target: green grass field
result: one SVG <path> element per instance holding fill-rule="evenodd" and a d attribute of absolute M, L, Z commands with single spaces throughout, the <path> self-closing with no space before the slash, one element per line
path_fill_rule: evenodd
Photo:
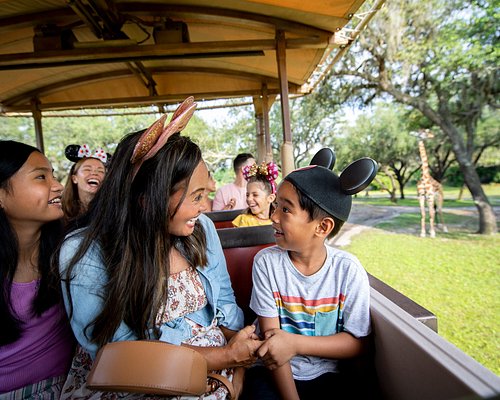
<path fill-rule="evenodd" d="M 477 229 L 477 217 L 463 216 L 446 213 L 444 219 L 451 233 L 446 234 L 438 231 L 437 238 L 420 238 L 417 233 L 413 234 L 403 233 L 406 228 L 415 227 L 415 232 L 419 232 L 420 215 L 417 208 L 415 213 L 403 214 L 376 227 L 380 229 L 365 231 L 353 238 L 351 245 L 345 248 L 360 259 L 366 270 L 431 311 L 438 317 L 438 326 L 439 334 L 500 376 L 500 235 L 488 236 L 473 234 Z M 493 204 L 500 199 L 500 184 L 493 188 L 494 193 L 488 193 Z M 470 201 L 463 206 L 473 205 Z M 373 205 L 373 195 L 369 201 Z"/>

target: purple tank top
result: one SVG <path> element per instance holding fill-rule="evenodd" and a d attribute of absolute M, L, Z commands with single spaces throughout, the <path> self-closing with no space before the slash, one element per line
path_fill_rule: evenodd
<path fill-rule="evenodd" d="M 40 381 L 48 378 L 60 376 L 68 371 L 74 353 L 74 338 L 63 304 L 58 304 L 48 309 L 40 317 L 32 315 L 31 306 L 36 293 L 39 280 L 27 283 L 13 283 L 11 293 L 13 307 L 19 319 L 24 322 L 20 339 L 13 343 L 0 347 L 0 393 L 8 392 Z"/>

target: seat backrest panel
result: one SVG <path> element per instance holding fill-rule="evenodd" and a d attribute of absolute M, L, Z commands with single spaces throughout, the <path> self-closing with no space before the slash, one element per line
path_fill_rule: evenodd
<path fill-rule="evenodd" d="M 252 289 L 252 269 L 254 257 L 260 250 L 270 246 L 275 245 L 274 235 L 274 231 L 270 225 L 267 226 L 232 228 L 221 229 L 217 230 L 223 249 L 226 260 L 227 266 L 237 303 L 243 311 L 245 315 L 245 323 L 252 323 L 255 317 L 249 306 Z"/>
<path fill-rule="evenodd" d="M 236 217 L 245 211 L 244 209 L 237 209 L 235 210 L 226 210 L 206 212 L 205 215 L 209 217 L 213 221 L 215 226 L 217 229 L 224 228 L 229 228 L 233 227 L 232 222 Z"/>

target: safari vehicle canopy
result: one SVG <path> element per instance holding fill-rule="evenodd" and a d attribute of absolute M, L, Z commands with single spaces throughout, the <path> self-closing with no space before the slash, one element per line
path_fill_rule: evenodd
<path fill-rule="evenodd" d="M 307 94 L 347 49 L 352 41 L 384 1 L 379 0 L 363 15 L 355 15 L 366 0 L 303 1 L 299 0 L 164 0 L 160 1 L 102 0 L 8 0 L 0 2 L 0 113 L 32 113 L 36 122 L 38 146 L 43 150 L 41 118 L 44 111 L 97 107 L 101 108 L 152 105 L 163 106 L 181 101 L 192 94 L 198 100 L 238 98 L 252 95 L 258 121 L 257 136 L 258 158 L 262 160 L 272 156 L 268 128 L 268 109 L 279 94 L 283 112 L 283 145 L 282 168 L 285 173 L 293 169 L 292 140 L 288 115 L 288 96 Z M 356 31 L 345 30 L 354 18 Z"/>
<path fill-rule="evenodd" d="M 366 7 L 365 0 L 54 0 L 0 0 L 0 114 L 31 113 L 35 120 L 38 147 L 43 151 L 42 116 L 45 111 L 76 109 L 155 105 L 160 108 L 177 103 L 191 95 L 200 100 L 252 97 L 256 109 L 258 159 L 263 160 L 271 156 L 268 113 L 271 104 L 279 94 L 282 107 L 283 142 L 282 153 L 282 173 L 286 174 L 293 168 L 292 139 L 288 114 L 288 96 L 307 94 L 342 55 L 385 0 L 376 0 L 360 14 L 360 9 Z M 371 279 L 371 310 L 374 333 L 374 361 L 382 396 L 387 399 L 439 399 L 491 397 L 500 392 L 500 379 L 438 335 L 436 317 L 375 279 Z M 245 244 L 238 242 L 237 232 L 221 239 L 226 250 L 235 247 L 240 250 L 262 244 L 263 233 L 257 232 L 259 241 Z M 352 20 L 358 21 L 354 31 L 348 29 Z"/>

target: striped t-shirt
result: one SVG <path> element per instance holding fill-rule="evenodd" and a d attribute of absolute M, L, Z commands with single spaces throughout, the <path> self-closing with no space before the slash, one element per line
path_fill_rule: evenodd
<path fill-rule="evenodd" d="M 279 317 L 281 329 L 291 333 L 312 336 L 326 336 L 346 331 L 356 337 L 364 337 L 370 333 L 369 301 L 370 295 L 367 275 L 357 258 L 347 252 L 326 246 L 327 258 L 322 268 L 313 275 L 305 276 L 293 266 L 287 251 L 275 246 L 263 250 L 255 256 L 253 270 L 253 290 L 250 306 L 260 317 Z M 318 357 L 300 355 L 293 358 L 291 364 L 294 379 L 303 380 L 311 380 L 327 372 L 337 372 L 337 361 Z"/>

